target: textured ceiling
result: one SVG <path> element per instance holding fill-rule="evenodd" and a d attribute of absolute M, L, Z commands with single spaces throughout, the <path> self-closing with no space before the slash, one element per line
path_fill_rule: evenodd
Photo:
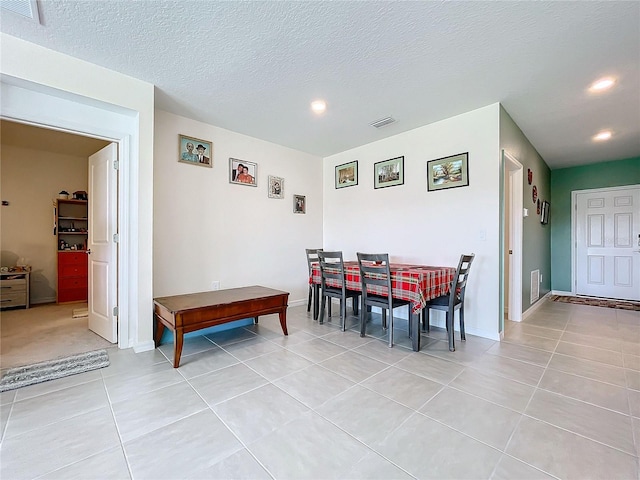
<path fill-rule="evenodd" d="M 321 156 L 329 155 L 500 101 L 551 168 L 640 156 L 640 2 L 328 2 L 177 1 L 155 0 L 121 1 L 39 0 L 41 25 L 6 12 L 0 17 L 0 28 L 3 32 L 155 84 L 157 108 Z M 595 97 L 586 91 L 589 83 L 607 73 L 619 78 L 615 90 Z M 317 97 L 327 100 L 328 111 L 321 117 L 312 114 L 308 103 Z M 605 127 L 614 130 L 613 140 L 595 145 L 589 138 Z M 398 122 L 378 130 L 368 123 L 391 114 Z"/>

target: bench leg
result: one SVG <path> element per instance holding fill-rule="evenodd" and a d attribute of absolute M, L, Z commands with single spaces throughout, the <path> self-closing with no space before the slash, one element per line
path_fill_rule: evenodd
<path fill-rule="evenodd" d="M 283 330 L 284 335 L 288 335 L 287 325 L 286 322 L 286 307 L 280 311 L 279 314 L 279 318 L 282 330 Z"/>
<path fill-rule="evenodd" d="M 156 329 L 154 337 L 154 340 L 155 348 L 157 348 L 160 346 L 160 342 L 165 328 L 165 325 L 156 318 Z"/>
<path fill-rule="evenodd" d="M 183 331 L 174 330 L 173 335 L 174 333 L 174 362 L 173 367 L 178 369 L 179 365 L 183 346 Z"/>

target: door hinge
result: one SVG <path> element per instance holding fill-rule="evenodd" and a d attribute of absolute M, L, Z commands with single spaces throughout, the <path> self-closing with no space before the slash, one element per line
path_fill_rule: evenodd
<path fill-rule="evenodd" d="M 113 234 L 113 239 L 114 243 L 119 243 L 119 236 L 116 232 L 116 234 Z"/>
<path fill-rule="evenodd" d="M 113 167 L 115 170 L 119 170 L 119 162 L 118 160 L 114 160 Z"/>
<path fill-rule="evenodd" d="M 113 316 L 116 317 L 118 316 L 118 307 L 116 306 L 114 307 L 113 308 Z"/>

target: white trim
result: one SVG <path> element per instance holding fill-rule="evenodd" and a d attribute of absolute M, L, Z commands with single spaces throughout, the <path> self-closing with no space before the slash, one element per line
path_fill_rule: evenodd
<path fill-rule="evenodd" d="M 142 342 L 137 344 L 132 347 L 134 352 L 137 353 L 154 350 L 155 348 L 155 344 L 153 340 L 148 341 Z"/>
<path fill-rule="evenodd" d="M 565 296 L 576 296 L 572 293 L 574 292 L 561 291 L 557 290 L 553 290 L 551 291 L 552 295 Z"/>
<path fill-rule="evenodd" d="M 551 292 L 548 292 L 536 302 L 528 309 L 524 312 L 522 316 L 522 320 L 525 320 L 527 318 L 537 310 L 541 305 L 545 303 L 547 299 L 551 296 Z"/>
<path fill-rule="evenodd" d="M 523 183 L 524 179 L 523 174 L 523 165 L 513 156 L 503 149 L 505 159 L 511 164 L 508 169 L 506 162 L 504 166 L 505 175 L 509 175 L 510 189 L 510 231 L 505 233 L 505 235 L 510 235 L 514 242 L 509 242 L 513 252 L 510 271 L 509 272 L 509 297 L 507 310 L 509 313 L 508 320 L 515 321 L 521 321 L 523 308 L 522 301 L 522 269 L 523 259 L 522 255 L 523 243 Z M 502 253 L 504 259 L 504 250 Z"/>
<path fill-rule="evenodd" d="M 118 343 L 119 348 L 128 348 L 134 345 L 137 338 L 138 316 L 135 310 L 129 311 L 138 304 L 137 266 L 138 256 L 134 234 L 136 229 L 137 215 L 136 191 L 128 192 L 136 184 L 138 168 L 138 120 L 137 113 L 124 108 L 106 104 L 102 102 L 8 76 L 3 74 L 0 86 L 2 94 L 0 118 L 50 129 L 117 142 L 120 165 L 118 173 L 119 192 L 118 219 L 118 232 L 120 236 L 118 270 L 118 285 L 117 304 L 119 308 Z"/>
<path fill-rule="evenodd" d="M 298 300 L 290 301 L 289 300 L 288 307 L 302 306 L 306 306 L 308 301 L 307 299 L 302 299 Z"/>

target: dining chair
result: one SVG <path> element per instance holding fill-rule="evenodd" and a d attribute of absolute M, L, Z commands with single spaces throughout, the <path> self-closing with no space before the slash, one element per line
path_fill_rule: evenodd
<path fill-rule="evenodd" d="M 311 283 L 312 267 L 312 263 L 319 263 L 318 252 L 324 251 L 321 249 L 305 249 L 307 258 L 309 278 L 310 284 L 309 282 L 308 299 L 307 308 L 307 312 L 309 312 L 312 304 L 314 291 L 318 291 L 320 287 L 316 286 Z M 317 319 L 318 312 L 314 308 L 314 319 Z M 331 309 L 329 305 L 329 317 L 331 314 Z"/>
<path fill-rule="evenodd" d="M 389 313 L 389 320 L 388 324 L 389 338 L 389 347 L 393 347 L 393 309 L 406 305 L 410 305 L 410 301 L 393 298 L 391 275 L 388 254 L 367 254 L 358 252 L 357 255 L 360 273 L 362 294 L 360 318 L 361 337 L 366 336 L 366 320 L 368 307 L 376 306 L 382 309 L 382 318 L 383 328 L 387 328 L 387 310 Z M 419 330 L 414 334 L 419 335 Z"/>
<path fill-rule="evenodd" d="M 344 266 L 343 255 L 341 251 L 319 251 L 318 254 L 321 274 L 321 304 L 319 316 L 319 324 L 323 323 L 325 303 L 327 299 L 330 306 L 332 297 L 340 299 L 340 309 L 341 327 L 342 331 L 346 331 L 346 304 L 348 298 L 352 298 L 354 313 L 358 311 L 357 303 L 360 292 L 346 288 L 346 282 Z M 328 285 L 327 281 L 340 284 L 339 287 Z M 328 317 L 332 316 L 330 308 L 328 312 Z"/>
<path fill-rule="evenodd" d="M 455 351 L 454 333 L 454 319 L 455 311 L 459 309 L 459 317 L 461 341 L 466 341 L 464 325 L 464 301 L 467 281 L 471 265 L 475 256 L 473 253 L 469 255 L 461 255 L 455 275 L 451 283 L 450 289 L 448 294 L 437 297 L 427 302 L 423 310 L 423 329 L 429 329 L 429 310 L 433 309 L 446 312 L 446 325 L 450 351 Z"/>

